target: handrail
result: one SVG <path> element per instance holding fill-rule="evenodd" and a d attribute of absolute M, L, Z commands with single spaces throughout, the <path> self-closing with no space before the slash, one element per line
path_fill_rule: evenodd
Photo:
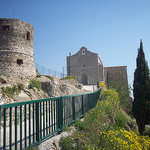
<path fill-rule="evenodd" d="M 97 91 L 93 92 L 84 93 L 80 94 L 71 95 L 56 97 L 46 98 L 44 99 L 34 100 L 19 102 L 14 103 L 4 104 L 0 105 L 1 110 L 2 108 L 5 109 L 3 108 L 8 108 L 18 106 L 25 105 L 29 104 L 42 102 L 52 100 L 57 100 L 61 98 L 66 98 L 78 96 L 90 94 L 96 93 L 99 89 Z"/>

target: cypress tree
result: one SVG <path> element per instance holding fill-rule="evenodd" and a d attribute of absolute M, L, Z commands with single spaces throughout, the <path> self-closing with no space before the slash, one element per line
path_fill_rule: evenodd
<path fill-rule="evenodd" d="M 143 44 L 141 39 L 140 43 L 140 47 L 138 50 L 138 55 L 136 61 L 136 69 L 134 73 L 133 93 L 134 99 L 132 110 L 133 110 L 133 116 L 135 117 L 138 127 L 138 129 L 141 135 L 142 135 L 145 129 L 145 125 L 150 123 L 150 115 L 149 100 L 150 102 L 149 94 L 150 88 L 149 84 L 150 82 L 149 73 L 149 69 L 147 63 L 145 59 L 145 55 L 143 49 Z"/>

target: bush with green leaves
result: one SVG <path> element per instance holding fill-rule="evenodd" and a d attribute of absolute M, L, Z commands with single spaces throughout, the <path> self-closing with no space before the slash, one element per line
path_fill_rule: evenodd
<path fill-rule="evenodd" d="M 25 86 L 21 83 L 18 83 L 17 86 L 18 86 L 18 90 L 19 92 L 24 89 Z"/>
<path fill-rule="evenodd" d="M 5 87 L 0 88 L 2 89 L 2 92 L 3 96 L 7 95 L 7 96 L 12 98 L 15 92 L 17 92 L 17 89 L 15 85 L 12 87 L 8 87 L 8 86 L 4 88 Z"/>
<path fill-rule="evenodd" d="M 79 129 L 77 130 L 81 130 L 80 131 L 85 129 L 86 125 L 87 122 L 83 121 L 81 121 L 80 119 L 76 121 L 75 124 L 75 126 Z"/>
<path fill-rule="evenodd" d="M 70 136 L 66 137 L 62 137 L 60 140 L 59 144 L 62 150 L 70 150 L 74 147 L 72 147 L 74 142 Z"/>
<path fill-rule="evenodd" d="M 37 81 L 39 80 L 34 79 L 33 78 L 30 82 L 29 88 L 32 89 L 34 87 L 38 89 L 41 89 L 41 82 Z"/>
<path fill-rule="evenodd" d="M 39 78 L 41 77 L 41 74 L 37 73 L 36 77 Z"/>
<path fill-rule="evenodd" d="M 126 125 L 126 121 L 127 121 L 124 115 L 120 113 L 115 116 L 116 125 L 119 127 L 124 128 Z"/>
<path fill-rule="evenodd" d="M 68 80 L 72 79 L 76 80 L 78 78 L 75 76 L 65 76 L 67 77 L 60 79 L 63 80 Z"/>
<path fill-rule="evenodd" d="M 6 95 L 9 97 L 13 98 L 14 93 L 15 94 L 19 94 L 21 91 L 22 90 L 24 89 L 24 85 L 21 83 L 16 84 L 18 85 L 13 85 L 12 87 L 6 86 L 8 87 L 1 87 L 3 96 Z"/>

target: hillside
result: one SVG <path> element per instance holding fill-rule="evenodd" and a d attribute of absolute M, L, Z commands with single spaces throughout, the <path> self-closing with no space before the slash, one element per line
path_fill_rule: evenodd
<path fill-rule="evenodd" d="M 94 149 L 94 150 L 98 149 L 109 150 L 113 149 L 118 150 L 144 150 L 142 149 L 148 150 L 150 147 L 150 138 L 147 136 L 140 136 L 140 135 L 137 130 L 136 120 L 127 115 L 125 111 L 122 109 L 117 92 L 110 90 L 106 90 L 101 93 L 100 98 L 95 108 L 90 111 L 85 115 L 84 119 L 80 119 L 75 122 L 74 128 L 76 129 L 71 136 L 66 137 L 62 137 L 59 144 L 62 150 L 71 150 L 71 149 L 75 150 L 79 149 L 81 150 Z M 70 126 L 68 128 L 64 130 L 69 130 Z"/>
<path fill-rule="evenodd" d="M 78 83 L 77 80 L 73 79 L 64 79 L 62 80 L 57 77 L 51 76 L 39 76 L 41 77 L 36 77 L 35 79 L 24 81 L 26 80 L 20 80 L 16 82 L 10 83 L 5 82 L 7 83 L 0 84 L 0 104 L 12 103 L 17 102 L 32 100 L 41 99 L 47 98 L 51 96 L 54 97 L 68 95 L 83 93 L 89 91 L 84 90 L 82 84 Z M 31 81 L 33 85 L 34 84 L 36 84 L 31 86 Z"/>

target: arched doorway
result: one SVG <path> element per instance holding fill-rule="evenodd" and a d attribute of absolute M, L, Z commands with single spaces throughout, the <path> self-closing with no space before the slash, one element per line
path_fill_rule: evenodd
<path fill-rule="evenodd" d="M 82 83 L 83 85 L 87 85 L 88 84 L 87 80 L 88 82 L 87 77 L 87 75 L 82 75 Z"/>

